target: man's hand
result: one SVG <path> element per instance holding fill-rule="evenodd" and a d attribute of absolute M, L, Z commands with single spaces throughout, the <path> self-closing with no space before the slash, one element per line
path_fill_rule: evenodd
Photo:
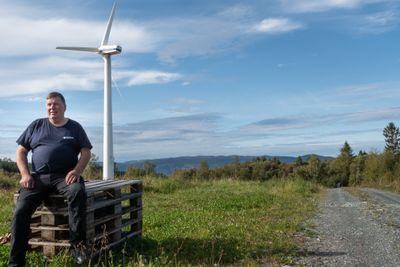
<path fill-rule="evenodd" d="M 26 176 L 22 176 L 22 179 L 21 177 L 19 184 L 20 182 L 20 185 L 24 188 L 33 188 L 34 186 L 34 180 L 31 175 L 24 175 Z"/>
<path fill-rule="evenodd" d="M 20 184 L 23 188 L 33 188 L 34 186 L 34 181 L 30 173 L 27 157 L 28 151 L 26 148 L 21 145 L 18 145 L 16 152 L 16 162 L 21 175 Z"/>
<path fill-rule="evenodd" d="M 68 173 L 65 178 L 65 181 L 67 185 L 69 185 L 78 181 L 80 177 L 80 173 L 79 173 L 75 170 L 73 170 L 69 172 Z"/>

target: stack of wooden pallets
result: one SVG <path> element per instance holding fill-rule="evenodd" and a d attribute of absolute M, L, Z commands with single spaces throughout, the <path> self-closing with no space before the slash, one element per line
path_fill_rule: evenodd
<path fill-rule="evenodd" d="M 141 237 L 142 231 L 142 181 L 136 180 L 128 180 L 96 181 L 85 182 L 87 195 L 86 237 L 93 255 L 100 253 L 100 251 L 111 248 L 132 237 Z M 54 256 L 62 250 L 70 247 L 69 238 L 68 210 L 66 201 L 62 195 L 53 194 L 37 209 L 32 218 L 31 227 L 31 236 L 29 243 L 32 249 L 42 249 L 44 255 L 50 257 Z M 15 199 L 18 197 L 18 193 L 14 195 Z"/>

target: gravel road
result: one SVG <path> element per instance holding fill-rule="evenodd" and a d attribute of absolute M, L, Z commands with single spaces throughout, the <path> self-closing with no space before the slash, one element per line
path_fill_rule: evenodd
<path fill-rule="evenodd" d="M 328 190 L 327 196 L 320 205 L 320 211 L 317 216 L 313 221 L 315 228 L 315 235 L 311 238 L 306 238 L 305 247 L 305 256 L 295 261 L 297 266 L 400 266 L 400 195 L 395 194 L 375 189 L 364 188 L 348 190 L 340 188 Z"/>

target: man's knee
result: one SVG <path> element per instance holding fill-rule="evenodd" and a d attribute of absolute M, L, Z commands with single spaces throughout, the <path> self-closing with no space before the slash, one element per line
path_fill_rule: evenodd
<path fill-rule="evenodd" d="M 29 201 L 25 199 L 18 199 L 14 212 L 14 217 L 17 222 L 26 222 L 27 219 L 28 221 L 36 209 L 38 205 L 35 202 Z"/>
<path fill-rule="evenodd" d="M 21 222 L 25 222 L 30 218 L 33 213 L 31 215 L 31 209 L 28 207 L 20 205 L 19 205 L 15 208 L 14 213 L 14 220 L 17 226 L 21 224 Z"/>
<path fill-rule="evenodd" d="M 75 182 L 77 183 L 70 184 L 69 187 L 68 194 L 70 199 L 80 198 L 78 199 L 86 198 L 86 192 L 85 187 L 83 183 Z"/>

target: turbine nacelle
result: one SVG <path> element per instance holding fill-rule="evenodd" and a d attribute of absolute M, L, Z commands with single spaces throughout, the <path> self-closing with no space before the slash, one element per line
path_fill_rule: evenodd
<path fill-rule="evenodd" d="M 121 46 L 117 45 L 103 45 L 98 48 L 98 53 L 104 55 L 109 55 L 120 54 L 122 50 Z"/>

